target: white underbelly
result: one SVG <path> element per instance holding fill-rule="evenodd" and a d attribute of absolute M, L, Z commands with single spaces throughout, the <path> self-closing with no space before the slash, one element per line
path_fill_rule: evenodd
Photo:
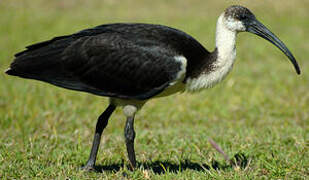
<path fill-rule="evenodd" d="M 154 97 L 155 98 L 159 97 L 163 97 L 171 95 L 176 93 L 185 91 L 185 84 L 181 82 L 179 82 L 175 83 L 175 84 L 168 87 L 163 91 L 159 94 Z"/>
<path fill-rule="evenodd" d="M 142 100 L 126 99 L 114 98 L 110 98 L 110 102 L 113 104 L 117 106 L 121 106 L 132 105 L 138 108 L 139 109 L 150 99 Z M 175 83 L 175 84 L 168 87 L 163 91 L 157 95 L 149 99 L 163 97 L 171 95 L 179 92 L 183 92 L 185 89 L 185 84 L 181 83 L 183 82 L 177 82 L 179 83 Z"/>

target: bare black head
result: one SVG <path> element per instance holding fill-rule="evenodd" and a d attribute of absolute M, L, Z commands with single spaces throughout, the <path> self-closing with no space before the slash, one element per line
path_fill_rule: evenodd
<path fill-rule="evenodd" d="M 235 20 L 242 21 L 248 20 L 251 19 L 255 19 L 255 17 L 253 13 L 248 9 L 242 6 L 234 5 L 226 9 L 224 14 L 226 18 L 231 18 Z"/>
<path fill-rule="evenodd" d="M 224 15 L 225 23 L 226 27 L 232 31 L 239 32 L 249 32 L 257 35 L 267 40 L 279 48 L 290 60 L 293 64 L 297 74 L 301 73 L 300 69 L 296 60 L 292 54 L 283 42 L 276 36 L 267 28 L 260 22 L 256 19 L 255 15 L 248 9 L 245 7 L 237 5 L 234 5 L 229 7 L 225 10 Z"/>

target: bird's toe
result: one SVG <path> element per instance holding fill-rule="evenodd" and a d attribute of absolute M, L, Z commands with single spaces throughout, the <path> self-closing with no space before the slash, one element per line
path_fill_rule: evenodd
<path fill-rule="evenodd" d="M 80 168 L 82 171 L 93 172 L 101 172 L 101 170 L 100 170 L 96 167 L 93 165 L 85 165 Z"/>

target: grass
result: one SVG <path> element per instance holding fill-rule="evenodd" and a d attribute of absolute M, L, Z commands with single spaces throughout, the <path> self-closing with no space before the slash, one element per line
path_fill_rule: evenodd
<path fill-rule="evenodd" d="M 303 72 L 302 76 L 297 76 L 287 58 L 273 46 L 261 39 L 245 33 L 238 35 L 238 57 L 232 73 L 220 84 L 213 88 L 193 95 L 185 94 L 149 101 L 137 115 L 135 127 L 137 133 L 136 142 L 136 151 L 139 167 L 134 173 L 127 170 L 127 160 L 123 134 L 124 118 L 119 108 L 113 116 L 103 136 L 97 162 L 105 171 L 101 173 L 91 173 L 83 172 L 78 169 L 87 160 L 91 145 L 96 119 L 107 105 L 107 99 L 84 93 L 70 91 L 39 82 L 10 77 L 0 72 L 0 179 L 90 179 L 94 178 L 113 179 L 246 179 L 306 179 L 309 175 L 308 143 L 309 121 L 309 81 L 308 68 L 309 46 L 308 42 L 309 21 L 308 4 L 307 0 L 298 0 L 282 2 L 266 0 L 268 1 L 243 1 L 237 2 L 250 8 L 258 17 L 263 22 L 285 42 L 297 58 Z M 209 49 L 213 49 L 216 17 L 228 6 L 236 2 L 230 1 L 207 1 L 197 0 L 145 1 L 137 0 L 133 2 L 128 0 L 120 1 L 105 0 L 83 1 L 56 1 L 38 0 L 34 1 L 2 0 L 0 4 L 0 71 L 4 72 L 13 58 L 13 54 L 22 50 L 26 45 L 48 39 L 54 36 L 73 33 L 79 30 L 101 24 L 115 22 L 142 22 L 166 24 L 184 30 L 198 39 Z M 209 145 L 208 138 L 213 138 L 230 157 L 242 153 L 249 162 L 242 168 L 228 166 L 221 155 Z"/>

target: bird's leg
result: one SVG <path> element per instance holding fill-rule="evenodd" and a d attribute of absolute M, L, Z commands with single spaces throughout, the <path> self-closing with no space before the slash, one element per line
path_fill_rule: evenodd
<path fill-rule="evenodd" d="M 136 160 L 134 148 L 134 142 L 135 134 L 133 126 L 134 121 L 134 117 L 127 117 L 127 119 L 124 131 L 125 135 L 125 139 L 128 155 L 131 171 L 132 170 L 136 167 Z"/>
<path fill-rule="evenodd" d="M 109 117 L 110 117 L 114 110 L 115 110 L 116 106 L 112 104 L 110 104 L 107 108 L 99 117 L 97 121 L 95 133 L 93 141 L 90 155 L 88 160 L 85 166 L 82 167 L 83 170 L 95 170 L 95 164 L 98 151 L 100 143 L 101 136 L 104 129 L 107 126 Z"/>
<path fill-rule="evenodd" d="M 130 164 L 130 169 L 133 170 L 136 166 L 136 160 L 134 146 L 135 133 L 134 128 L 134 117 L 137 110 L 138 109 L 134 106 L 128 105 L 124 107 L 124 114 L 125 114 L 127 118 L 126 123 L 124 130 L 125 141 L 127 149 L 128 156 Z"/>

